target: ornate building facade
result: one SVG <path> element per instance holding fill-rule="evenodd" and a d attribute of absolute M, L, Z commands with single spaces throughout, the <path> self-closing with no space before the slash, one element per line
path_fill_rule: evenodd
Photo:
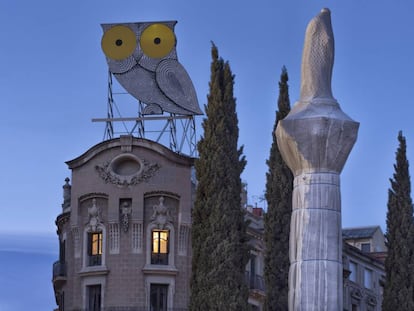
<path fill-rule="evenodd" d="M 122 136 L 96 145 L 82 155 L 66 163 L 72 172 L 71 185 L 68 178 L 64 187 L 64 201 L 61 214 L 57 218 L 56 223 L 60 246 L 59 260 L 53 265 L 53 285 L 59 310 L 86 310 L 90 311 L 113 310 L 185 310 L 189 299 L 189 284 L 191 268 L 191 250 L 190 237 L 192 192 L 191 171 L 194 159 L 180 155 L 154 142 L 129 136 Z"/>

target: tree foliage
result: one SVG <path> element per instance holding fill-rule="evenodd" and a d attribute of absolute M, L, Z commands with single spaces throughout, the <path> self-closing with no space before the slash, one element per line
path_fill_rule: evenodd
<path fill-rule="evenodd" d="M 209 85 L 208 103 L 205 107 L 207 117 L 203 121 L 204 135 L 198 143 L 199 158 L 195 163 L 196 174 L 198 182 L 196 193 L 196 198 L 192 216 L 192 244 L 193 250 L 190 307 L 191 310 L 248 310 L 248 289 L 245 280 L 245 267 L 249 258 L 244 212 L 241 208 L 241 181 L 240 176 L 246 163 L 242 148 L 238 148 L 238 120 L 236 112 L 236 101 L 233 95 L 234 78 L 228 62 L 224 62 L 218 55 L 218 48 L 213 43 L 212 50 L 211 77 Z"/>
<path fill-rule="evenodd" d="M 265 310 L 272 311 L 279 311 L 288 310 L 288 294 L 289 250 L 289 243 L 290 223 L 292 207 L 293 175 L 282 158 L 277 144 L 275 132 L 279 121 L 286 117 L 290 110 L 290 104 L 288 88 L 288 76 L 286 68 L 283 67 L 280 79 L 279 86 L 278 111 L 276 113 L 276 119 L 272 134 L 273 140 L 268 161 L 267 159 L 268 170 L 266 177 L 266 190 L 265 195 L 268 205 L 267 212 L 264 219 L 264 238 L 266 247 L 264 273 L 266 288 Z"/>
<path fill-rule="evenodd" d="M 398 136 L 399 146 L 396 153 L 396 164 L 394 164 L 394 171 L 393 178 L 390 179 L 391 187 L 388 191 L 388 207 L 386 223 L 387 224 L 386 235 L 386 244 L 388 248 L 388 252 L 385 265 L 386 278 L 383 297 L 382 311 L 410 311 L 414 310 L 414 247 L 413 208 L 411 196 L 411 185 L 409 171 L 409 164 L 406 155 L 406 141 L 400 130 Z"/>

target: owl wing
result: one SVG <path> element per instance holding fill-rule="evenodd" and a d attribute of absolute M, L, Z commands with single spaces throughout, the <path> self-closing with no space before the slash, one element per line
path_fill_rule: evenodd
<path fill-rule="evenodd" d="M 192 114 L 202 114 L 202 111 L 200 110 L 195 90 L 191 80 L 188 74 L 182 65 L 176 59 L 165 59 L 159 63 L 156 69 L 155 75 L 157 83 L 162 92 L 173 102 L 178 106 L 186 110 Z"/>
<path fill-rule="evenodd" d="M 154 104 L 159 106 L 163 111 L 180 114 L 190 114 L 188 111 L 175 104 L 172 100 L 165 96 L 164 92 L 159 87 L 155 77 L 155 73 L 146 70 L 138 65 L 135 65 L 132 69 L 125 73 L 117 74 L 113 73 L 119 83 L 124 87 L 126 91 L 137 99 L 150 106 L 146 111 L 151 111 L 154 113 L 163 113 L 157 109 L 154 110 Z"/>

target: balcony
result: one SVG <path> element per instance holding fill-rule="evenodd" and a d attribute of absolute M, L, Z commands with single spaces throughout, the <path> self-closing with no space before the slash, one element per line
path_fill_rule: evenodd
<path fill-rule="evenodd" d="M 53 283 L 55 287 L 58 287 L 62 285 L 66 282 L 67 276 L 67 271 L 66 262 L 62 261 L 56 261 L 53 265 Z"/>
<path fill-rule="evenodd" d="M 168 253 L 151 253 L 151 264 L 156 265 L 168 265 Z"/>
<path fill-rule="evenodd" d="M 98 255 L 90 255 L 88 258 L 88 266 L 98 266 L 102 265 L 102 255 L 100 254 L 96 254 Z"/>

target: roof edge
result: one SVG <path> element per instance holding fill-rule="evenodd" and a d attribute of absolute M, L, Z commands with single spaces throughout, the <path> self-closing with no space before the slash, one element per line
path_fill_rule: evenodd
<path fill-rule="evenodd" d="M 64 162 L 68 165 L 69 169 L 73 169 L 81 166 L 99 154 L 106 150 L 113 148 L 132 147 L 132 146 L 145 148 L 146 149 L 151 150 L 165 157 L 168 157 L 178 164 L 188 166 L 193 166 L 195 158 L 191 157 L 181 154 L 179 154 L 156 142 L 142 138 L 133 137 L 133 136 L 128 135 L 112 139 L 101 142 L 93 146 L 81 155 L 71 160 Z M 127 139 L 128 143 L 124 143 Z"/>

